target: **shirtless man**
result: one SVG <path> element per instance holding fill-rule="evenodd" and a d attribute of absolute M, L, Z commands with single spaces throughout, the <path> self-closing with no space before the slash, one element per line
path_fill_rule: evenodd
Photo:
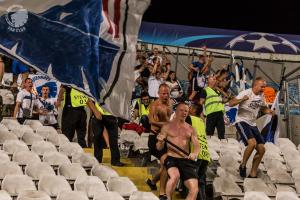
<path fill-rule="evenodd" d="M 160 131 L 163 125 L 170 121 L 169 120 L 172 113 L 172 101 L 170 98 L 170 87 L 164 83 L 159 86 L 159 90 L 158 92 L 159 98 L 150 104 L 149 113 L 148 118 L 149 116 L 149 122 L 151 126 L 151 132 L 149 136 L 148 145 L 150 154 L 154 156 L 160 160 L 161 166 L 160 172 L 154 177 L 152 181 L 149 178 L 146 183 L 150 186 L 151 190 L 156 190 L 156 184 L 160 179 L 160 193 L 159 198 L 162 200 L 167 199 L 165 193 L 165 188 L 167 180 L 167 173 L 163 163 L 166 157 L 167 148 L 165 147 L 158 151 L 156 148 L 157 139 L 156 138 Z"/>
<path fill-rule="evenodd" d="M 198 141 L 196 132 L 185 120 L 189 113 L 189 107 L 184 103 L 179 103 L 176 108 L 176 117 L 169 123 L 163 126 L 161 132 L 157 137 L 158 140 L 157 145 L 157 149 L 163 149 L 165 144 L 165 139 L 166 139 L 176 145 L 184 151 L 189 152 L 190 142 L 194 145 L 194 150 L 187 156 L 183 154 L 177 150 L 172 146 L 168 144 L 167 157 L 164 164 L 165 164 L 169 178 L 166 187 L 166 192 L 168 200 L 172 200 L 172 194 L 180 177 L 182 178 L 186 187 L 188 188 L 189 192 L 185 200 L 196 200 L 198 192 L 198 183 L 197 166 L 195 160 L 197 159 L 200 149 L 199 141 Z"/>

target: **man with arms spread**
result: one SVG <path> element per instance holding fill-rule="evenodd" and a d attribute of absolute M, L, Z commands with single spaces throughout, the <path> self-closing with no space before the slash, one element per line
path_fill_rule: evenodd
<path fill-rule="evenodd" d="M 248 177 L 250 178 L 257 177 L 257 170 L 265 152 L 264 140 L 259 131 L 256 125 L 255 121 L 260 110 L 265 114 L 270 114 L 274 115 L 273 111 L 267 107 L 264 100 L 263 91 L 266 86 L 266 81 L 259 77 L 255 79 L 252 88 L 243 91 L 229 102 L 229 106 L 239 105 L 238 112 L 236 119 L 236 128 L 239 133 L 241 138 L 247 147 L 244 152 L 243 159 L 239 169 L 241 177 L 246 177 L 246 165 L 248 160 L 254 149 L 257 151 L 253 159 L 252 168 Z"/>
<path fill-rule="evenodd" d="M 190 142 L 194 145 L 194 150 L 187 156 L 181 153 L 172 146 L 168 145 L 167 156 L 165 160 L 165 164 L 169 178 L 167 183 L 166 190 L 168 200 L 172 200 L 172 194 L 180 177 L 184 180 L 184 185 L 188 188 L 189 192 L 185 200 L 194 200 L 197 198 L 198 190 L 198 183 L 197 166 L 195 160 L 197 159 L 200 149 L 199 140 L 198 142 L 196 131 L 192 127 L 192 126 L 185 122 L 185 120 L 189 113 L 189 107 L 184 103 L 179 103 L 176 108 L 176 117 L 169 123 L 163 126 L 161 132 L 157 137 L 158 140 L 157 145 L 157 149 L 162 149 L 165 144 L 165 139 L 166 139 L 176 145 L 183 150 L 189 153 Z"/>
<path fill-rule="evenodd" d="M 159 86 L 158 94 L 159 98 L 150 104 L 149 117 L 149 121 L 151 125 L 151 132 L 149 136 L 148 145 L 150 154 L 154 156 L 159 159 L 160 159 L 161 165 L 160 173 L 155 176 L 152 181 L 148 178 L 147 183 L 151 188 L 152 190 L 156 190 L 156 183 L 160 178 L 160 199 L 166 199 L 165 192 L 165 188 L 167 180 L 167 174 L 165 168 L 163 164 L 166 157 L 166 153 L 167 151 L 166 147 L 161 148 L 159 152 L 156 148 L 157 139 L 156 138 L 160 131 L 163 125 L 170 121 L 169 120 L 172 113 L 172 102 L 170 98 L 170 87 L 164 83 Z"/>

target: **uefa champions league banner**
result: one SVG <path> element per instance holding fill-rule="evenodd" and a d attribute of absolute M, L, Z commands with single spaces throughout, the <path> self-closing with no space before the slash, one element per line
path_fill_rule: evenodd
<path fill-rule="evenodd" d="M 142 16 L 144 12 L 150 3 L 150 0 L 45 0 L 41 1 L 33 0 L 0 0 L 0 52 L 14 58 L 48 76 L 52 79 L 57 80 L 63 84 L 69 85 L 82 91 L 99 102 L 104 107 L 115 115 L 120 117 L 129 118 L 130 114 L 129 104 L 134 83 L 134 63 L 136 55 L 136 49 L 137 36 L 141 22 Z"/>
<path fill-rule="evenodd" d="M 139 34 L 139 40 L 145 42 L 163 45 L 179 46 L 184 47 L 193 47 L 197 48 L 205 46 L 212 49 L 231 50 L 265 53 L 290 54 L 300 54 L 300 35 L 275 34 L 255 32 L 232 30 L 198 27 L 177 25 L 143 22 Z"/>

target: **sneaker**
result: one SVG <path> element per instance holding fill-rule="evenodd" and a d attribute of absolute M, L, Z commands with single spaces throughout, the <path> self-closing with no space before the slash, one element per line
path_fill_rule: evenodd
<path fill-rule="evenodd" d="M 157 188 L 156 184 L 155 183 L 154 185 L 150 179 L 148 179 L 147 178 L 146 183 L 150 188 L 153 192 L 155 190 L 156 192 Z"/>
<path fill-rule="evenodd" d="M 121 167 L 125 166 L 125 164 L 119 161 L 117 162 L 112 162 L 111 165 L 114 166 Z"/>
<path fill-rule="evenodd" d="M 167 196 L 166 195 L 166 194 L 162 195 L 159 195 L 159 200 L 168 200 Z"/>
<path fill-rule="evenodd" d="M 242 167 L 242 165 L 240 165 L 239 169 L 239 173 L 241 177 L 246 178 L 246 167 Z"/>

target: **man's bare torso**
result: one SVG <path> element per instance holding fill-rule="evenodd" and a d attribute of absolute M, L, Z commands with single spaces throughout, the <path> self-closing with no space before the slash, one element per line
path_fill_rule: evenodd
<path fill-rule="evenodd" d="M 165 130 L 167 133 L 167 140 L 168 140 L 187 152 L 188 153 L 189 153 L 189 149 L 191 138 L 193 132 L 193 128 L 188 124 L 186 123 L 180 124 L 174 121 L 172 121 L 167 125 Z M 169 156 L 181 158 L 185 156 L 177 150 L 175 150 L 173 149 L 175 148 L 170 145 L 168 145 L 168 152 L 167 152 Z"/>
<path fill-rule="evenodd" d="M 157 100 L 153 103 L 152 107 L 153 107 L 154 116 L 153 117 L 156 122 L 165 122 L 169 121 L 170 117 L 172 113 L 172 107 L 171 103 L 165 104 L 162 103 L 158 100 Z M 161 128 L 162 127 L 154 126 L 156 125 L 151 125 L 151 130 L 159 132 Z"/>

